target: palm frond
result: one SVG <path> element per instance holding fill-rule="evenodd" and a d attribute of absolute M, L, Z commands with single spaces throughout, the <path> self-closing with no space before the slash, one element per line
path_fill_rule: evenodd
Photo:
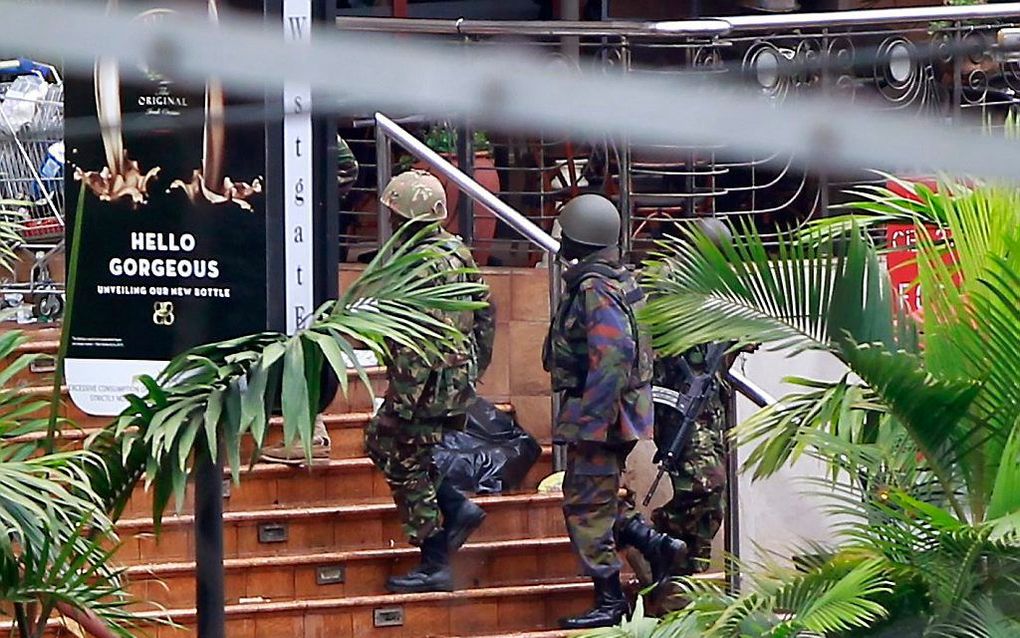
<path fill-rule="evenodd" d="M 64 535 L 45 537 L 40 543 L 26 542 L 20 544 L 20 552 L 16 555 L 0 554 L 0 599 L 19 604 L 37 603 L 41 611 L 35 619 L 35 624 L 44 625 L 53 610 L 65 606 L 96 618 L 116 635 L 128 638 L 134 634 L 135 615 L 127 606 L 135 601 L 125 590 L 123 584 L 123 568 L 112 567 L 116 548 L 109 534 L 111 528 L 97 534 L 92 517 L 86 514 Z M 52 524 L 63 524 L 54 520 Z"/>
<path fill-rule="evenodd" d="M 1013 638 L 1020 635 L 1020 621 L 1008 615 L 998 608 L 990 597 L 983 597 L 975 602 L 968 601 L 964 604 L 962 613 L 954 621 L 944 621 L 935 625 L 929 630 L 928 635 L 938 638 Z"/>
<path fill-rule="evenodd" d="M 786 377 L 783 382 L 805 389 L 785 396 L 776 403 L 757 412 L 736 427 L 733 434 L 739 446 L 751 448 L 743 464 L 743 471 L 752 471 L 755 479 L 767 478 L 807 453 L 834 460 L 829 467 L 833 473 L 847 467 L 841 460 L 855 454 L 867 454 L 867 446 L 875 442 L 882 431 L 888 430 L 891 417 L 867 386 L 850 382 L 848 374 L 839 380 L 832 382 L 796 377 Z M 833 447 L 839 440 L 848 444 L 846 448 L 837 450 Z M 820 436 L 826 432 L 832 437 Z"/>
<path fill-rule="evenodd" d="M 19 246 L 24 243 L 22 236 L 24 229 L 23 221 L 28 217 L 15 202 L 0 200 L 0 268 L 13 273 L 15 265 L 19 259 L 17 252 Z"/>
<path fill-rule="evenodd" d="M 63 538 L 72 533 L 83 516 L 88 515 L 98 529 L 106 528 L 112 525 L 102 510 L 100 500 L 90 488 L 88 470 L 101 464 L 100 459 L 88 451 L 78 450 L 40 455 L 44 440 L 41 436 L 18 443 L 3 439 L 15 435 L 40 435 L 46 431 L 46 419 L 31 419 L 17 422 L 10 419 L 0 420 L 0 529 L 0 554 L 15 554 L 14 540 L 39 547 L 49 538 Z M 0 404 L 5 409 L 39 409 L 38 402 L 27 402 L 7 390 L 0 390 Z"/>
<path fill-rule="evenodd" d="M 835 210 L 849 210 L 854 212 L 843 215 L 836 215 L 813 221 L 807 227 L 807 233 L 820 233 L 822 237 L 833 239 L 844 237 L 853 229 L 868 230 L 890 223 L 939 227 L 945 226 L 947 218 L 947 211 L 952 205 L 953 196 L 966 187 L 951 184 L 948 180 L 943 180 L 944 185 L 937 193 L 924 184 L 905 180 L 893 175 L 879 171 L 874 171 L 876 175 L 897 186 L 899 193 L 887 187 L 870 184 L 863 184 L 844 192 L 852 199 L 848 203 L 831 206 Z"/>
<path fill-rule="evenodd" d="M 885 565 L 881 561 L 871 560 L 854 565 L 847 571 L 843 565 L 830 562 L 816 568 L 789 582 L 775 597 L 776 608 L 789 610 L 793 618 L 786 623 L 824 635 L 869 627 L 886 616 L 887 612 L 875 598 L 892 591 L 892 583 L 889 579 Z"/>
<path fill-rule="evenodd" d="M 650 301 L 638 316 L 652 335 L 654 348 L 668 355 L 677 354 L 701 343 L 732 340 L 738 343 L 773 343 L 785 348 L 830 350 L 838 354 L 837 345 L 848 336 L 858 342 L 878 342 L 890 347 L 915 348 L 908 321 L 896 322 L 888 279 L 867 237 L 858 231 L 837 243 L 816 233 L 805 238 L 781 233 L 777 240 L 778 252 L 771 254 L 758 232 L 749 226 L 717 245 L 697 228 L 683 229 L 684 237 L 661 243 L 659 251 L 647 265 L 643 283 L 650 292 Z"/>
<path fill-rule="evenodd" d="M 148 392 L 143 396 L 128 396 L 129 406 L 115 424 L 90 442 L 106 461 L 106 477 L 95 477 L 105 500 L 112 508 L 122 507 L 129 492 L 127 484 L 144 477 L 153 494 L 153 514 L 157 527 L 171 498 L 181 507 L 196 450 L 217 459 L 222 449 L 235 481 L 240 480 L 242 437 L 254 438 L 253 454 L 247 461 L 253 464 L 264 441 L 272 412 L 282 410 L 285 443 L 299 442 L 310 459 L 314 413 L 319 403 L 324 366 L 328 365 L 339 380 L 341 392 L 348 392 L 348 370 L 352 367 L 371 393 L 368 376 L 355 354 L 355 348 L 369 348 L 385 361 L 391 345 L 409 348 L 427 360 L 436 360 L 466 337 L 439 316 L 440 311 L 467 312 L 483 306 L 484 285 L 467 282 L 468 269 L 437 273 L 436 263 L 447 255 L 444 248 L 426 239 L 434 233 L 435 226 L 414 231 L 404 230 L 395 234 L 338 302 L 328 302 L 316 310 L 310 326 L 290 336 L 268 332 L 197 347 L 173 359 L 158 379 L 142 378 Z M 464 281 L 445 283 L 448 276 L 465 275 Z"/>

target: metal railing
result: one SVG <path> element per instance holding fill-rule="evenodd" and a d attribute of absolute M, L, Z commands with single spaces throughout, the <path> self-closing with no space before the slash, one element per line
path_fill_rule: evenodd
<path fill-rule="evenodd" d="M 558 304 L 562 288 L 561 267 L 556 257 L 561 243 L 511 207 L 464 172 L 420 141 L 394 121 L 380 113 L 375 113 L 375 120 L 377 181 L 378 193 L 382 192 L 392 175 L 392 160 L 390 142 L 394 142 L 428 165 L 430 171 L 446 177 L 473 201 L 480 204 L 548 255 L 550 309 L 554 312 Z M 378 237 L 380 245 L 388 238 L 390 229 L 389 210 L 380 202 L 377 209 Z M 558 446 L 554 449 L 554 468 L 558 470 L 565 468 L 565 458 L 563 449 Z M 554 392 L 551 398 L 553 416 L 558 413 L 560 397 Z"/>
<path fill-rule="evenodd" d="M 1007 112 L 1020 104 L 1020 64 L 1005 56 L 996 41 L 997 31 L 1020 21 L 1020 3 L 1007 4 L 747 16 L 663 22 L 546 22 L 340 18 L 336 23 L 343 29 L 425 34 L 450 41 L 452 46 L 484 46 L 496 42 L 511 42 L 542 52 L 581 73 L 670 74 L 722 79 L 755 87 L 765 99 L 780 104 L 790 96 L 814 92 L 838 96 L 879 109 L 938 116 L 980 128 L 991 120 L 993 130 L 1001 125 Z M 619 203 L 628 231 L 623 239 L 632 261 L 640 261 L 654 242 L 684 220 L 703 215 L 752 218 L 763 232 L 826 214 L 832 204 L 841 203 L 846 185 L 876 179 L 862 165 L 860 174 L 809 173 L 794 168 L 793 158 L 772 154 L 749 156 L 724 147 L 686 146 L 636 147 L 621 139 L 573 139 L 538 129 L 530 134 L 488 130 L 489 146 L 474 171 L 498 175 L 498 197 L 550 234 L 560 205 L 572 195 L 585 190 L 601 191 Z M 534 266 L 544 252 L 499 225 L 493 237 L 462 228 L 462 234 L 491 249 L 492 264 Z M 467 160 L 480 150 L 469 146 L 457 159 Z M 370 163 L 372 138 L 360 142 Z M 362 183 L 362 196 L 370 199 L 375 186 Z M 363 229 L 344 238 L 368 240 Z M 456 124 L 468 139 L 468 124 Z M 472 174 L 470 162 L 461 162 L 466 173 Z M 375 215 L 364 205 L 360 215 Z M 423 138 L 427 122 L 416 133 Z"/>
<path fill-rule="evenodd" d="M 556 257 L 561 243 L 547 233 L 518 211 L 508 205 L 456 166 L 431 149 L 394 121 L 381 113 L 376 113 L 375 118 L 377 180 L 378 192 L 382 192 L 392 175 L 392 159 L 390 143 L 394 142 L 429 166 L 430 171 L 447 178 L 473 201 L 479 203 L 549 256 L 549 274 L 550 308 L 554 312 L 558 304 L 562 288 L 561 265 Z M 775 399 L 737 371 L 729 371 L 728 377 L 735 389 L 760 407 L 775 403 Z M 380 203 L 377 210 L 378 220 L 378 240 L 381 245 L 390 235 L 389 209 Z M 553 464 L 558 469 L 563 469 L 562 451 L 558 450 Z M 553 416 L 558 412 L 559 398 L 553 395 Z"/>

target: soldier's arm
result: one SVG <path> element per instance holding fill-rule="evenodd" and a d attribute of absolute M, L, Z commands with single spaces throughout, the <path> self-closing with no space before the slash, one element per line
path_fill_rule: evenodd
<path fill-rule="evenodd" d="M 619 406 L 619 399 L 630 377 L 636 352 L 636 343 L 631 333 L 630 322 L 626 313 L 609 291 L 605 282 L 595 278 L 590 287 L 584 291 L 577 303 L 583 303 L 588 349 L 588 370 L 582 397 L 580 426 L 585 429 L 603 429 L 617 420 Z"/>
<path fill-rule="evenodd" d="M 340 200 L 343 200 L 353 187 L 358 177 L 359 171 L 359 165 L 347 142 L 338 134 L 337 139 L 337 174 L 338 196 Z"/>
<path fill-rule="evenodd" d="M 473 330 L 477 351 L 477 365 L 479 378 L 484 374 L 491 362 L 494 344 L 496 323 L 495 318 L 496 310 L 492 303 L 487 285 L 485 290 L 477 296 L 475 300 L 484 302 L 488 305 L 475 311 Z"/>

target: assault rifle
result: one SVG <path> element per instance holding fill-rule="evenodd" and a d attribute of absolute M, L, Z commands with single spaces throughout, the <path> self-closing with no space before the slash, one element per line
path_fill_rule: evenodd
<path fill-rule="evenodd" d="M 665 472 L 677 471 L 682 453 L 692 438 L 695 423 L 718 388 L 719 382 L 719 373 L 726 359 L 726 355 L 734 342 L 712 343 L 706 349 L 704 373 L 693 376 L 688 390 L 684 393 L 679 393 L 669 389 L 657 388 L 653 391 L 660 402 L 664 399 L 675 407 L 681 414 L 681 421 L 667 447 L 657 452 L 658 472 L 650 488 L 643 501 L 644 506 L 648 506 Z"/>

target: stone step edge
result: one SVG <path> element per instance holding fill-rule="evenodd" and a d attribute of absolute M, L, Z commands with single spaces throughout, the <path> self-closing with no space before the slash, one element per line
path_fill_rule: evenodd
<path fill-rule="evenodd" d="M 270 476 L 277 475 L 287 478 L 294 476 L 306 476 L 320 474 L 343 473 L 343 472 L 374 468 L 374 462 L 369 458 L 364 456 L 339 459 L 314 460 L 311 465 L 290 465 L 282 463 L 260 462 L 250 467 L 243 463 L 240 472 L 242 479 L 242 487 L 244 478 L 254 476 Z M 553 452 L 552 445 L 547 444 L 541 446 L 539 460 L 551 458 Z M 231 478 L 230 468 L 224 468 L 223 474 L 224 479 Z"/>
<path fill-rule="evenodd" d="M 559 579 L 525 585 L 462 589 L 452 592 L 436 592 L 405 594 L 388 594 L 320 599 L 294 600 L 271 602 L 248 602 L 225 605 L 226 616 L 248 616 L 260 613 L 266 614 L 296 612 L 303 613 L 357 607 L 373 607 L 424 602 L 446 602 L 453 603 L 471 600 L 481 600 L 493 598 L 577 593 L 593 591 L 592 580 L 583 577 L 575 579 Z M 139 611 L 135 616 L 141 619 L 156 619 L 170 617 L 175 623 L 192 619 L 197 615 L 195 608 L 180 608 L 176 609 Z M 723 577 L 714 573 L 694 576 L 699 580 Z M 508 637 L 515 634 L 501 634 Z"/>
<path fill-rule="evenodd" d="M 224 512 L 223 517 L 224 524 L 277 520 L 286 519 L 320 518 L 326 516 L 342 516 L 356 518 L 395 512 L 396 507 L 392 501 L 380 501 L 376 502 L 314 507 L 280 508 L 244 511 Z M 548 494 L 527 493 L 521 494 L 482 496 L 472 499 L 482 507 L 490 506 L 505 507 L 516 505 L 527 505 L 554 503 L 562 501 L 561 493 Z M 128 531 L 153 527 L 151 518 L 133 518 L 117 521 L 118 531 Z M 162 522 L 163 528 L 188 525 L 193 523 L 195 517 L 191 514 L 165 516 Z"/>
<path fill-rule="evenodd" d="M 456 602 L 508 597 L 577 593 L 591 591 L 594 587 L 589 579 L 571 580 L 499 587 L 464 589 L 452 592 L 436 592 L 405 594 L 389 594 L 322 599 L 314 599 L 271 602 L 248 602 L 225 605 L 226 617 L 243 617 L 259 614 L 288 613 L 298 612 L 303 613 L 359 607 L 372 607 L 389 606 L 423 602 Z M 140 611 L 135 614 L 136 618 L 157 620 L 168 617 L 178 623 L 193 619 L 197 613 L 193 607 L 163 610 Z"/>
<path fill-rule="evenodd" d="M 585 632 L 581 630 L 570 631 L 566 630 L 547 630 L 543 631 L 537 631 L 476 635 L 472 636 L 448 636 L 440 638 L 570 638 L 581 635 Z"/>
<path fill-rule="evenodd" d="M 365 411 L 356 411 L 344 413 L 332 413 L 322 414 L 328 429 L 329 425 L 344 427 L 362 426 L 372 418 L 373 413 Z M 83 440 L 103 430 L 103 427 L 66 427 L 58 430 L 58 438 L 67 441 Z M 46 437 L 46 432 L 36 432 L 30 434 L 7 438 L 3 442 L 16 443 L 33 441 Z M 272 417 L 269 422 L 270 427 L 282 427 L 282 417 Z M 500 403 L 495 406 L 505 412 L 513 412 L 512 404 Z M 117 417 L 109 417 L 111 424 Z"/>
<path fill-rule="evenodd" d="M 284 567 L 385 559 L 411 558 L 419 555 L 419 549 L 408 546 L 389 549 L 370 549 L 339 552 L 327 552 L 292 555 L 282 555 L 267 557 L 235 558 L 224 560 L 224 567 L 227 571 L 241 569 Z M 477 553 L 484 552 L 497 552 L 502 553 L 528 550 L 562 548 L 569 546 L 570 541 L 568 536 L 468 543 L 457 552 Z M 193 572 L 196 566 L 194 561 L 181 562 L 137 564 L 126 568 L 126 574 L 130 577 L 156 577 Z"/>
<path fill-rule="evenodd" d="M 41 395 L 50 396 L 53 390 L 52 385 L 26 385 L 7 389 L 15 391 L 15 394 L 28 396 Z M 378 380 L 386 375 L 386 367 L 380 366 L 371 366 L 365 368 L 366 375 L 372 380 Z M 347 376 L 356 381 L 360 378 L 356 370 L 352 369 L 347 369 Z M 69 392 L 69 385 L 63 384 L 60 389 L 62 396 L 67 396 Z"/>

